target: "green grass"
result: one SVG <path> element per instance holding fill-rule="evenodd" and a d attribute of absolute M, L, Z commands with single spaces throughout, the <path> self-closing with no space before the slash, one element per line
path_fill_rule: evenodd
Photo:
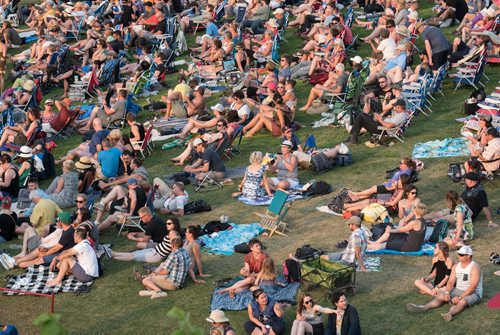
<path fill-rule="evenodd" d="M 140 264 L 104 260 L 105 275 L 94 283 L 89 294 L 77 297 L 71 294 L 56 295 L 56 312 L 62 313 L 62 323 L 74 333 L 144 334 L 171 333 L 175 328 L 175 322 L 165 315 L 175 305 L 189 312 L 193 323 L 203 328 L 208 334 L 209 325 L 205 320 L 209 313 L 210 300 L 215 280 L 236 275 L 243 264 L 243 255 L 219 256 L 204 254 L 203 261 L 206 272 L 213 275 L 205 285 L 195 285 L 188 279 L 184 290 L 170 293 L 167 298 L 155 301 L 137 296 L 142 286 L 133 279 L 131 268 Z M 471 243 L 476 253 L 475 259 L 482 266 L 484 278 L 484 298 L 481 304 L 467 310 L 450 323 L 446 323 L 438 316 L 445 308 L 418 315 L 406 313 L 405 305 L 409 302 L 424 303 L 428 298 L 420 296 L 413 286 L 413 280 L 427 274 L 430 268 L 430 257 L 382 256 L 382 272 L 357 274 L 357 295 L 348 298 L 360 313 L 362 329 L 365 334 L 498 334 L 500 314 L 486 308 L 485 302 L 500 290 L 500 283 L 492 274 L 496 269 L 488 260 L 489 254 L 499 246 L 500 231 L 487 228 L 485 218 L 482 214 L 475 224 L 478 237 Z M 418 116 L 406 134 L 406 142 L 387 148 L 368 149 L 363 145 L 353 147 L 354 164 L 346 168 L 337 168 L 325 174 L 315 175 L 308 171 L 301 171 L 300 177 L 303 183 L 312 178 L 324 180 L 337 187 L 344 186 L 360 189 L 382 182 L 387 169 L 395 167 L 401 157 L 410 156 L 415 143 L 458 136 L 461 125 L 453 120 L 461 115 L 462 102 L 471 92 L 471 88 L 463 88 L 454 93 L 451 81 L 447 80 L 444 87 L 445 96 L 432 105 L 434 112 L 430 117 Z M 331 251 L 337 242 L 348 237 L 349 231 L 342 219 L 318 212 L 314 207 L 326 204 L 332 196 L 323 196 L 294 203 L 287 217 L 291 229 L 288 237 L 262 238 L 267 250 L 279 266 L 288 253 L 307 243 Z M 227 213 L 233 223 L 250 223 L 256 221 L 253 212 L 265 209 L 245 206 L 230 197 L 236 186 L 227 186 L 220 190 L 196 194 L 191 185 L 188 189 L 192 200 L 203 198 L 212 205 L 212 212 L 182 217 L 181 222 L 184 227 L 190 224 L 201 224 Z M 419 189 L 422 201 L 433 210 L 444 208 L 444 193 L 451 189 L 460 191 L 462 186 L 451 182 L 447 175 L 448 164 L 465 160 L 462 158 L 425 159 L 425 170 L 420 173 Z M 30 297 L 1 297 L 0 302 L 0 322 L 16 324 L 23 335 L 37 333 L 33 321 L 39 313 L 48 311 L 49 305 L 45 299 Z M 246 165 L 249 154 L 255 150 L 274 153 L 279 147 L 279 140 L 266 134 L 258 134 L 251 140 L 243 139 L 242 154 L 228 163 L 229 167 Z M 161 151 L 158 144 L 153 154 L 144 162 L 152 177 L 178 171 L 168 160 L 180 150 Z M 330 147 L 345 139 L 348 133 L 343 129 L 305 127 L 298 133 L 302 140 L 313 131 L 320 147 Z M 133 250 L 132 244 L 112 230 L 103 235 L 102 242 L 114 244 L 114 249 L 122 251 Z M 238 333 L 243 334 L 243 325 L 248 316 L 246 311 L 227 313 Z M 302 41 L 290 30 L 287 35 L 288 42 L 282 46 L 281 53 L 290 53 L 296 50 Z M 500 205 L 498 188 L 491 184 L 486 184 L 491 209 L 495 212 Z M 75 135 L 72 139 L 59 143 L 55 152 L 56 158 L 80 142 L 81 138 Z M 487 65 L 486 72 L 491 79 L 486 88 L 491 92 L 500 78 L 496 66 Z M 310 85 L 300 82 L 297 86 L 300 106 L 305 102 Z M 298 112 L 296 117 L 298 121 L 307 126 L 319 117 Z M 330 302 L 324 300 L 325 290 L 316 289 L 311 292 L 320 304 L 330 306 Z M 285 317 L 289 328 L 295 317 L 294 309 L 288 309 Z M 358 54 L 366 57 L 370 51 L 363 45 Z M 424 14 L 430 15 L 429 5 L 425 4 Z M 175 83 L 175 75 L 170 75 L 168 80 Z M 142 119 L 149 117 L 148 113 L 141 112 Z M 0 277 L 8 274 L 1 268 Z M 49 96 L 57 97 L 59 90 Z M 500 222 L 499 216 L 494 215 L 496 222 Z M 451 27 L 447 31 L 451 41 Z M 192 36 L 187 41 L 192 45 Z"/>

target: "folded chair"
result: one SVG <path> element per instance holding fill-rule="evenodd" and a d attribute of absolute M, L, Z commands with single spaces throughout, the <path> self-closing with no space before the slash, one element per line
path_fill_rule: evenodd
<path fill-rule="evenodd" d="M 123 216 L 125 217 L 120 217 L 120 218 L 117 224 L 121 225 L 120 226 L 119 231 L 117 235 L 119 236 L 124 228 L 126 227 L 130 227 L 138 229 L 143 232 L 145 231 L 141 223 L 143 223 L 142 222 L 139 216 Z M 154 196 L 156 189 L 155 187 L 151 187 L 151 188 L 147 193 L 147 197 L 146 206 L 144 206 L 150 209 L 153 214 L 154 212 L 154 208 L 153 204 Z"/>
<path fill-rule="evenodd" d="M 403 124 L 398 127 L 390 128 L 388 128 L 381 126 L 378 127 L 378 130 L 382 130 L 380 134 L 376 136 L 376 142 L 380 142 L 383 137 L 386 136 L 390 138 L 394 138 L 398 140 L 403 143 L 404 141 L 404 133 L 406 130 L 410 125 L 414 115 L 414 110 L 410 109 L 408 109 L 406 113 L 407 113 L 407 120 Z"/>
<path fill-rule="evenodd" d="M 213 171 L 209 171 L 206 173 L 204 173 L 204 177 L 202 181 L 198 183 L 195 187 L 195 191 L 198 192 L 202 189 L 207 190 L 207 186 L 213 186 L 213 188 L 217 188 L 221 189 L 223 187 L 222 183 L 218 182 L 212 177 L 213 175 Z"/>
<path fill-rule="evenodd" d="M 136 151 L 140 151 L 139 152 L 143 159 L 145 158 L 146 154 L 151 154 L 151 153 L 153 149 L 154 142 L 150 139 L 152 139 L 152 133 L 153 127 L 152 125 L 147 128 L 147 129 L 145 133 L 143 141 L 131 142 L 132 145 L 136 147 Z"/>
<path fill-rule="evenodd" d="M 288 198 L 289 194 L 286 192 L 281 190 L 277 190 L 270 204 L 267 209 L 265 214 L 255 213 L 258 217 L 262 218 L 259 225 L 263 227 L 265 230 L 269 230 L 269 238 L 275 233 L 284 236 L 288 236 L 283 232 L 288 229 L 287 226 L 288 224 L 282 221 L 286 215 L 291 205 L 291 204 L 286 202 Z"/>

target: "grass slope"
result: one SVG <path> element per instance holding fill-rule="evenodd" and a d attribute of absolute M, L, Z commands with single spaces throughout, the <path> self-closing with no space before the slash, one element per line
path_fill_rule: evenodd
<path fill-rule="evenodd" d="M 189 279 L 184 290 L 170 293 L 167 298 L 154 301 L 137 296 L 142 286 L 133 279 L 131 268 L 140 264 L 104 261 L 105 275 L 94 283 L 89 294 L 78 296 L 63 294 L 56 296 L 56 312 L 62 313 L 62 323 L 75 334 L 170 334 L 176 327 L 175 321 L 166 317 L 167 310 L 177 305 L 189 312 L 192 322 L 208 333 L 209 325 L 205 320 L 209 310 L 213 281 L 237 274 L 243 263 L 243 255 L 237 254 L 229 257 L 203 254 L 204 268 L 212 276 L 205 285 L 195 285 Z M 500 313 L 488 310 L 484 303 L 500 289 L 500 283 L 492 274 L 496 269 L 488 260 L 489 254 L 499 246 L 500 231 L 486 228 L 485 218 L 482 214 L 476 223 L 477 239 L 471 243 L 476 252 L 475 258 L 483 268 L 484 280 L 484 298 L 481 304 L 464 312 L 451 323 L 445 323 L 439 315 L 445 308 L 424 314 L 412 315 L 404 308 L 407 302 L 424 303 L 428 298 L 421 297 L 413 287 L 413 280 L 426 274 L 430 267 L 430 257 L 382 256 L 382 271 L 377 273 L 360 273 L 357 277 L 357 294 L 348 300 L 359 310 L 363 332 L 367 334 L 496 334 L 500 323 Z M 429 117 L 419 116 L 407 132 L 407 142 L 387 148 L 368 149 L 363 145 L 353 147 L 354 164 L 346 168 L 339 168 L 318 176 L 303 170 L 300 176 L 302 181 L 315 178 L 327 181 L 337 188 L 344 185 L 358 190 L 383 181 L 385 170 L 395 167 L 401 157 L 411 155 L 415 143 L 458 136 L 461 125 L 453 120 L 461 115 L 462 102 L 470 94 L 471 88 L 463 88 L 454 93 L 451 81 L 447 80 L 444 86 L 445 97 L 439 97 L 433 106 L 434 113 Z M 331 195 L 294 203 L 287 217 L 291 230 L 288 237 L 261 238 L 279 267 L 287 253 L 306 243 L 329 250 L 339 241 L 348 237 L 349 232 L 342 219 L 318 212 L 314 207 L 326 204 Z M 191 186 L 187 188 L 192 200 L 204 198 L 212 205 L 212 212 L 188 216 L 181 219 L 183 227 L 191 224 L 201 224 L 227 213 L 233 223 L 255 223 L 253 212 L 265 210 L 246 206 L 229 197 L 236 187 L 228 186 L 220 190 L 196 194 Z M 433 210 L 444 208 L 443 194 L 450 189 L 460 191 L 462 186 L 451 182 L 446 175 L 448 164 L 464 160 L 461 158 L 424 159 L 425 169 L 420 175 L 419 187 L 421 199 Z M 30 297 L 0 297 L 0 322 L 16 324 L 23 335 L 37 333 L 33 321 L 39 313 L 48 311 L 49 305 L 45 299 Z M 243 139 L 242 154 L 228 163 L 229 167 L 246 165 L 249 154 L 253 151 L 273 152 L 279 149 L 279 140 L 266 134 L 257 134 L 252 140 Z M 155 152 L 144 162 L 152 177 L 178 171 L 168 160 L 180 150 L 161 151 L 157 144 Z M 299 132 L 300 139 L 314 132 L 320 147 L 330 147 L 345 139 L 348 133 L 343 129 L 322 128 L 313 130 L 308 126 Z M 114 249 L 122 251 L 133 250 L 133 245 L 111 230 L 103 235 L 102 242 L 114 244 Z M 243 334 L 243 325 L 248 318 L 247 311 L 227 313 L 238 333 Z M 288 43 L 283 44 L 281 53 L 290 53 L 298 49 L 302 41 L 291 30 L 287 33 Z M 59 143 L 55 152 L 56 158 L 78 144 L 82 139 L 75 135 L 72 139 Z M 499 207 L 499 189 L 491 184 L 485 184 L 493 211 Z M 485 71 L 491 80 L 487 85 L 488 90 L 493 89 L 500 77 L 496 67 L 488 66 Z M 310 88 L 309 84 L 301 82 L 297 86 L 300 106 L 304 103 Z M 319 304 L 331 306 L 324 298 L 325 290 L 317 289 L 312 292 Z M 297 112 L 297 120 L 306 125 L 318 118 Z M 295 317 L 294 308 L 287 311 L 285 316 L 289 330 Z M 363 56 L 369 55 L 368 47 L 364 44 L 357 53 Z M 430 16 L 429 4 L 424 4 L 424 15 Z M 175 83 L 175 74 L 168 77 L 170 83 Z M 49 97 L 57 97 L 61 91 L 54 91 Z M 150 116 L 143 111 L 140 116 L 145 119 Z M 6 272 L 0 268 L 0 276 L 6 276 Z M 446 31 L 451 41 L 451 27 Z M 188 39 L 189 45 L 193 43 L 192 34 Z M 366 32 L 357 31 L 364 37 Z"/>

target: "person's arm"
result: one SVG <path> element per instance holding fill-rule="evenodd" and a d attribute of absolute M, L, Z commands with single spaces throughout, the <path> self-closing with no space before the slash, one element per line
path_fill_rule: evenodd
<path fill-rule="evenodd" d="M 361 252 L 361 247 L 359 246 L 355 246 L 355 254 L 357 261 L 358 259 L 358 264 L 360 268 L 363 272 L 367 272 L 368 271 L 364 265 L 364 261 Z"/>
<path fill-rule="evenodd" d="M 404 191 L 399 191 L 399 192 L 395 199 L 391 201 L 387 202 L 384 202 L 383 205 L 387 207 L 391 207 L 396 205 L 400 201 L 403 196 Z"/>
<path fill-rule="evenodd" d="M 64 184 L 64 180 L 62 176 L 61 175 L 58 179 L 55 192 L 54 192 L 55 194 L 59 193 L 63 190 Z"/>
<path fill-rule="evenodd" d="M 278 303 L 276 302 L 273 309 L 274 309 L 275 314 L 279 317 L 281 317 L 285 314 L 284 313 L 281 307 L 280 303 Z"/>
<path fill-rule="evenodd" d="M 262 182 L 265 190 L 268 195 L 268 196 L 272 197 L 272 192 L 269 186 L 269 184 L 265 170 L 264 173 L 262 177 Z"/>
<path fill-rule="evenodd" d="M 253 310 L 251 304 L 249 304 L 248 307 L 248 313 L 250 321 L 251 321 L 260 328 L 263 332 L 266 331 L 265 325 L 258 320 L 258 319 L 253 316 Z"/>
<path fill-rule="evenodd" d="M 240 121 L 239 119 L 238 124 L 242 124 L 245 123 L 249 116 L 247 115 L 249 114 L 243 114 L 245 115 L 241 116 Z"/>
<path fill-rule="evenodd" d="M 453 298 L 452 303 L 456 304 L 461 300 L 466 297 L 472 294 L 476 289 L 479 283 L 481 272 L 478 265 L 474 264 L 471 269 L 470 275 L 469 286 L 460 296 Z"/>
<path fill-rule="evenodd" d="M 134 135 L 130 139 L 131 142 L 136 142 L 140 141 L 140 135 L 138 127 L 134 124 L 131 128 L 131 134 Z"/>
<path fill-rule="evenodd" d="M 406 233 L 410 231 L 415 229 L 415 228 L 418 223 L 423 224 L 418 220 L 414 220 L 412 221 L 406 225 L 405 226 L 394 229 L 390 228 L 389 231 L 391 233 Z"/>
<path fill-rule="evenodd" d="M 382 126 L 388 128 L 393 128 L 397 125 L 396 124 L 392 122 L 388 122 L 384 121 L 381 115 L 379 114 L 375 114 L 374 119 Z"/>
<path fill-rule="evenodd" d="M 460 239 L 461 233 L 462 233 L 463 225 L 464 213 L 462 212 L 458 212 L 456 215 L 456 229 L 455 236 L 452 241 L 453 241 L 454 244 L 457 244 Z"/>
<path fill-rule="evenodd" d="M 135 192 L 129 192 L 129 211 L 128 215 L 131 216 L 133 216 L 134 211 L 137 204 L 137 198 L 135 190 L 133 191 Z"/>
<path fill-rule="evenodd" d="M 137 233 L 129 233 L 127 236 L 128 239 L 132 241 L 139 242 L 144 242 L 146 243 L 150 241 L 151 240 L 151 236 L 147 235 L 143 232 L 139 232 Z"/>
<path fill-rule="evenodd" d="M 313 308 L 314 311 L 317 312 L 325 314 L 335 314 L 338 312 L 334 309 L 328 308 L 327 307 L 323 307 L 319 305 L 314 305 Z"/>
<path fill-rule="evenodd" d="M 429 61 L 429 65 L 432 66 L 433 66 L 432 55 L 432 48 L 429 41 L 426 39 L 424 43 L 425 43 L 425 47 L 426 51 Z"/>
<path fill-rule="evenodd" d="M 1 180 L 0 183 L 0 187 L 8 187 L 11 185 L 13 178 L 14 180 L 15 175 L 13 175 L 14 173 L 10 167 L 5 173 L 4 178 L 4 180 Z"/>
<path fill-rule="evenodd" d="M 21 130 L 24 135 L 28 140 L 38 126 L 36 122 L 31 122 L 30 126 L 25 131 L 21 126 Z"/>
<path fill-rule="evenodd" d="M 198 272 L 200 276 L 204 276 L 205 274 L 203 273 L 202 266 L 202 258 L 201 249 L 199 243 L 195 243 L 192 249 L 194 257 L 194 261 L 195 261 Z"/>
<path fill-rule="evenodd" d="M 291 157 L 291 161 L 290 162 L 286 162 L 284 159 L 283 162 L 285 167 L 289 172 L 293 172 L 294 170 L 297 166 L 298 162 L 297 157 L 296 157 L 292 155 Z"/>

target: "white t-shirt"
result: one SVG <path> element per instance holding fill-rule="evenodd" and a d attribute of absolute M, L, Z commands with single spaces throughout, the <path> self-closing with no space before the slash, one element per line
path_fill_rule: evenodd
<path fill-rule="evenodd" d="M 96 278 L 99 277 L 98 264 L 97 258 L 94 250 L 90 244 L 87 240 L 83 240 L 72 248 L 78 252 L 76 256 L 79 264 L 88 276 L 92 276 Z"/>
<path fill-rule="evenodd" d="M 386 60 L 396 57 L 396 47 L 397 47 L 395 42 L 392 38 L 388 38 L 382 41 L 381 41 L 377 49 L 383 53 L 383 59 Z"/>
<path fill-rule="evenodd" d="M 247 118 L 249 116 L 251 111 L 250 110 L 249 106 L 246 104 L 242 105 L 237 111 L 239 118 L 242 119 L 246 114 Z M 233 109 L 235 109 L 235 103 L 233 103 L 230 108 Z"/>
<path fill-rule="evenodd" d="M 185 195 L 176 196 L 173 198 L 169 198 L 165 201 L 164 205 L 164 209 L 165 207 L 171 211 L 176 211 L 182 209 L 184 209 L 184 207 L 188 202 L 188 194 L 184 191 Z"/>
<path fill-rule="evenodd" d="M 402 112 L 400 113 L 393 111 L 390 117 L 384 119 L 384 121 L 390 123 L 394 123 L 395 125 L 395 127 L 399 127 L 401 125 L 405 122 L 406 122 L 408 116 L 406 112 Z"/>

